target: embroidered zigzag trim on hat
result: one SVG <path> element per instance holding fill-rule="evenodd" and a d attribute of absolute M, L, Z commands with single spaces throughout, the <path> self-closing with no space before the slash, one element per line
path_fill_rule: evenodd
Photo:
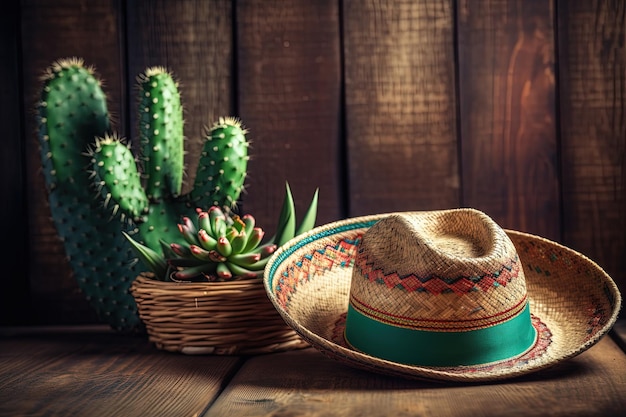
<path fill-rule="evenodd" d="M 520 270 L 519 259 L 517 256 L 497 271 L 485 273 L 484 275 L 462 276 L 451 279 L 431 275 L 424 277 L 420 277 L 413 274 L 405 276 L 401 276 L 396 272 L 386 274 L 382 269 L 374 268 L 365 256 L 357 256 L 355 263 L 355 267 L 363 277 L 372 282 L 384 284 L 389 288 L 397 288 L 405 290 L 408 292 L 419 291 L 424 291 L 436 295 L 448 292 L 453 292 L 459 294 L 465 294 L 476 290 L 486 291 L 499 286 L 505 286 L 514 279 L 517 278 Z"/>
<path fill-rule="evenodd" d="M 282 273 L 279 279 L 275 291 L 276 297 L 284 309 L 287 305 L 292 293 L 296 290 L 297 286 L 300 282 L 305 282 L 317 274 L 321 274 L 332 269 L 334 267 L 339 266 L 343 268 L 351 266 L 361 235 L 357 235 L 352 239 L 346 239 L 339 242 L 334 246 L 328 246 L 303 255 L 299 260 L 295 262 Z"/>

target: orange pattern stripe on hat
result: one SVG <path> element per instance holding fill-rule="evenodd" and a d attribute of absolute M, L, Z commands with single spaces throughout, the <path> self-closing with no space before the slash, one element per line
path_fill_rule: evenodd
<path fill-rule="evenodd" d="M 433 275 L 422 277 L 412 274 L 401 276 L 396 272 L 385 274 L 382 269 L 373 267 L 366 257 L 362 255 L 362 249 L 357 256 L 355 267 L 362 276 L 372 282 L 384 283 L 389 288 L 398 288 L 406 290 L 407 292 L 422 291 L 435 295 L 448 292 L 453 292 L 459 295 L 479 290 L 486 292 L 493 288 L 506 285 L 513 280 L 517 278 L 520 271 L 519 260 L 517 256 L 497 271 L 487 272 L 482 275 L 473 275 L 450 278 Z"/>
<path fill-rule="evenodd" d="M 286 308 L 287 304 L 292 293 L 300 282 L 304 282 L 308 281 L 318 274 L 321 274 L 331 269 L 335 266 L 345 267 L 352 264 L 354 255 L 361 236 L 360 234 L 356 234 L 350 239 L 347 238 L 339 242 L 334 246 L 325 246 L 310 252 L 303 253 L 299 259 L 283 271 L 282 271 L 276 291 L 276 296 L 282 307 Z"/>

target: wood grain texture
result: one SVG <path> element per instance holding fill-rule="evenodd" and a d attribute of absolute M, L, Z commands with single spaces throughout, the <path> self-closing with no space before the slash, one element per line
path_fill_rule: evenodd
<path fill-rule="evenodd" d="M 410 1 L 349 1 L 344 1 L 344 41 L 347 161 L 349 173 L 350 216 L 391 211 L 436 209 L 456 207 L 460 204 L 456 128 L 454 41 L 454 13 L 451 0 Z"/>
<path fill-rule="evenodd" d="M 462 145 L 462 168 L 463 204 L 483 210 L 504 227 L 525 231 L 556 240 L 560 239 L 559 167 L 556 128 L 553 10 L 551 0 L 516 1 L 500 0 L 465 1 L 458 4 L 458 43 L 460 130 Z"/>
<path fill-rule="evenodd" d="M 83 3 L 78 8 L 75 1 L 65 0 L 52 2 L 41 0 L 23 0 L 21 4 L 21 34 L 22 56 L 21 67 L 24 85 L 24 94 L 22 114 L 24 118 L 25 134 L 23 145 L 26 150 L 28 215 L 30 224 L 29 243 L 30 286 L 32 290 L 32 314 L 37 323 L 83 323 L 96 321 L 95 316 L 80 292 L 65 258 L 65 252 L 52 222 L 41 169 L 41 164 L 36 136 L 35 110 L 41 85 L 40 76 L 51 63 L 61 58 L 76 56 L 84 59 L 86 64 L 95 66 L 99 74 L 104 80 L 107 93 L 110 97 L 110 111 L 120 127 L 125 125 L 125 108 L 123 100 L 125 66 L 120 49 L 120 1 L 98 0 Z"/>
<path fill-rule="evenodd" d="M 605 1 L 571 2 L 559 1 L 559 38 L 561 131 L 564 241 L 570 246 L 584 253 L 599 263 L 615 279 L 622 290 L 626 288 L 626 148 L 626 51 L 624 46 L 626 34 L 626 6 L 623 2 Z"/>
<path fill-rule="evenodd" d="M 214 0 L 210 1 L 192 0 L 173 1 L 159 0 L 155 1 L 137 1 L 127 2 L 127 30 L 129 85 L 135 88 L 129 89 L 130 117 L 131 123 L 129 130 L 136 146 L 139 138 L 136 102 L 136 76 L 152 66 L 163 66 L 172 72 L 179 85 L 185 120 L 184 133 L 187 140 L 185 144 L 185 170 L 183 192 L 189 191 L 193 184 L 207 127 L 212 126 L 221 116 L 234 116 L 234 83 L 232 2 L 228 0 Z"/>
<path fill-rule="evenodd" d="M 448 384 L 413 381 L 377 375 L 354 369 L 327 358 L 312 349 L 277 354 L 248 360 L 204 417 L 223 416 L 238 416 L 242 417 L 278 415 L 335 416 L 453 416 L 569 416 L 576 415 L 609 417 L 621 415 L 626 406 L 626 357 L 608 336 L 585 353 L 556 367 L 521 378 L 496 384 Z"/>
<path fill-rule="evenodd" d="M 0 123 L 4 128 L 4 134 L 0 136 L 0 195 L 4 196 L 0 201 L 0 218 L 7 219 L 4 226 L 4 234 L 11 237 L 12 242 L 4 251 L 5 257 L 14 261 L 14 266 L 8 269 L 13 278 L 5 281 L 4 287 L 0 293 L 0 324 L 25 324 L 31 321 L 30 312 L 30 303 L 27 261 L 28 239 L 27 231 L 28 225 L 26 206 L 27 201 L 24 194 L 25 184 L 24 148 L 21 140 L 22 124 L 19 104 L 21 100 L 19 54 L 19 2 L 14 0 L 3 5 L 3 11 L 0 15 L 0 63 L 0 78 L 4 80 L 0 85 Z"/>
<path fill-rule="evenodd" d="M 63 332 L 43 334 L 23 334 L 0 338 L 0 416 L 138 416 L 142 415 L 159 416 L 198 416 L 219 393 L 224 381 L 238 366 L 238 358 L 221 356 L 199 357 L 173 354 L 156 350 L 145 339 L 126 337 L 103 330 L 86 331 L 80 330 L 76 332 Z"/>
<path fill-rule="evenodd" d="M 249 137 L 252 142 L 250 153 L 248 191 L 243 200 L 244 211 L 255 215 L 259 224 L 272 236 L 275 229 L 285 192 L 285 182 L 289 182 L 295 201 L 298 223 L 306 210 L 316 188 L 320 189 L 317 225 L 343 217 L 343 186 L 341 152 L 342 143 L 341 120 L 341 76 L 339 2 L 331 0 L 316 1 L 296 0 L 254 0 L 237 3 L 237 47 L 238 106 L 239 114 L 250 131 Z"/>

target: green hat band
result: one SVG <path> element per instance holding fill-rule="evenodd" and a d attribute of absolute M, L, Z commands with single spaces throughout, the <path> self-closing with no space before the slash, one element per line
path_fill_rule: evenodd
<path fill-rule="evenodd" d="M 518 314 L 495 325 L 469 331 L 432 331 L 418 330 L 388 324 L 368 316 L 355 308 L 351 301 L 347 311 L 345 337 L 347 342 L 354 348 L 367 354 L 392 361 L 412 365 L 447 367 L 451 366 L 483 364 L 508 359 L 523 354 L 535 344 L 536 332 L 531 323 L 530 310 L 527 301 Z"/>

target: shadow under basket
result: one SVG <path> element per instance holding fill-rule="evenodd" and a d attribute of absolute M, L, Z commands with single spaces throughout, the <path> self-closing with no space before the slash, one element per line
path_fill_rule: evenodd
<path fill-rule="evenodd" d="M 130 291 L 136 301 L 140 318 L 144 322 L 149 339 L 159 349 L 187 354 L 207 354 L 226 355 L 237 354 L 248 355 L 268 353 L 303 348 L 309 346 L 284 321 L 268 298 L 264 288 L 262 279 L 257 278 L 218 282 L 167 282 L 156 280 L 151 272 L 144 272 L 139 275 L 131 286 Z"/>

